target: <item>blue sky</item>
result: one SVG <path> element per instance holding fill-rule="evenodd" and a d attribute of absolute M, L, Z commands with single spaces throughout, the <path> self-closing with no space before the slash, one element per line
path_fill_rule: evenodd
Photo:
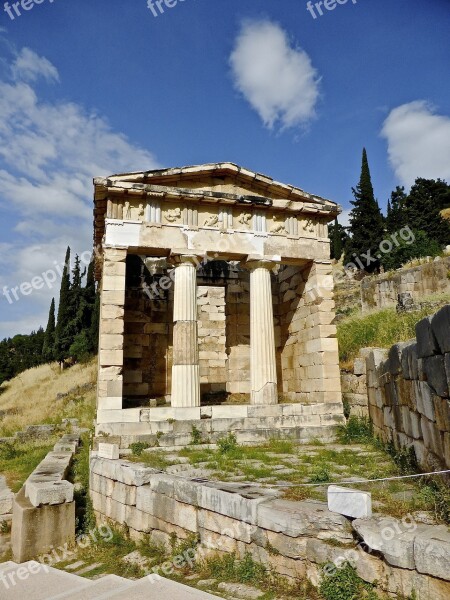
<path fill-rule="evenodd" d="M 235 162 L 339 202 L 348 210 L 352 187 L 358 182 L 362 147 L 367 147 L 376 194 L 383 208 L 391 191 L 398 184 L 410 185 L 416 176 L 450 178 L 450 37 L 450 0 L 351 0 L 312 18 L 303 0 L 183 0 L 155 18 L 144 0 L 53 0 L 46 0 L 12 20 L 0 7 L 0 205 L 2 215 L 0 245 L 0 290 L 17 286 L 55 267 L 54 260 L 61 263 L 67 243 L 80 253 L 89 249 L 92 237 L 92 177 L 122 171 L 222 161 Z M 0 294 L 0 338 L 45 324 L 51 297 L 58 294 L 58 280 L 50 290 L 47 285 L 11 302 Z"/>

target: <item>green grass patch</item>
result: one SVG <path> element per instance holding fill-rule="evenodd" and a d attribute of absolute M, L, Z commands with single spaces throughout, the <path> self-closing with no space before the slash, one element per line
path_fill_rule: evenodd
<path fill-rule="evenodd" d="M 368 417 L 361 417 L 351 416 L 345 425 L 340 426 L 338 430 L 338 439 L 342 444 L 363 443 L 367 443 L 373 441 L 374 437 L 373 430 L 373 425 Z"/>
<path fill-rule="evenodd" d="M 335 568 L 331 574 L 325 574 L 320 585 L 320 592 L 326 600 L 353 600 L 366 598 L 368 600 L 380 600 L 380 596 L 374 591 L 374 586 L 365 582 L 357 575 L 356 571 L 349 563 L 345 563 L 341 568 Z M 326 569 L 323 570 L 326 573 Z"/>
<path fill-rule="evenodd" d="M 37 440 L 32 442 L 20 443 L 16 441 L 9 443 L 0 445 L 0 454 L 1 474 L 4 475 L 9 486 L 14 493 L 18 492 L 28 477 L 51 450 L 57 438 L 56 437 L 49 440 L 41 441 Z"/>
<path fill-rule="evenodd" d="M 429 308 L 425 308 L 415 312 L 398 314 L 394 308 L 389 308 L 365 315 L 353 316 L 343 320 L 337 324 L 337 336 L 339 344 L 339 354 L 341 363 L 350 363 L 358 354 L 360 349 L 366 347 L 375 347 L 388 348 L 394 344 L 402 341 L 406 341 L 415 337 L 415 326 L 418 321 L 429 314 Z"/>

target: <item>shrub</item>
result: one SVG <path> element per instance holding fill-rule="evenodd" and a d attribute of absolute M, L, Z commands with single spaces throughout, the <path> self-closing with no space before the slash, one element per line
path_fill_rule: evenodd
<path fill-rule="evenodd" d="M 310 483 L 325 483 L 329 482 L 331 477 L 331 473 L 328 465 L 322 464 L 324 465 L 319 465 L 314 469 L 310 478 Z"/>
<path fill-rule="evenodd" d="M 338 438 L 340 442 L 344 444 L 357 443 L 366 443 L 374 440 L 373 429 L 373 425 L 368 417 L 361 417 L 351 416 L 346 425 L 340 427 L 338 431 Z"/>
<path fill-rule="evenodd" d="M 130 444 L 130 450 L 131 448 L 133 454 L 137 456 L 141 456 L 144 450 L 149 448 L 151 446 L 147 443 L 141 442 L 137 442 Z"/>
<path fill-rule="evenodd" d="M 356 571 L 349 563 L 345 563 L 341 568 L 336 568 L 332 574 L 325 574 L 320 585 L 320 592 L 326 600 L 356 600 L 362 598 L 369 600 L 378 600 L 378 596 L 375 592 L 373 586 L 365 582 L 357 575 Z"/>
<path fill-rule="evenodd" d="M 227 436 L 221 437 L 217 440 L 217 444 L 218 448 L 220 454 L 228 454 L 232 453 L 237 450 L 238 446 L 237 443 L 237 439 L 235 434 L 230 432 Z"/>
<path fill-rule="evenodd" d="M 202 432 L 194 425 L 192 426 L 191 437 L 191 445 L 197 445 L 202 444 Z"/>

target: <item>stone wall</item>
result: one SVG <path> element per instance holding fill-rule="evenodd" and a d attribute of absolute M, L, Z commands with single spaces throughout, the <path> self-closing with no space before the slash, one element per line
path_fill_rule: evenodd
<path fill-rule="evenodd" d="M 307 578 L 316 585 L 320 582 L 322 564 L 351 559 L 362 579 L 378 585 L 380 589 L 391 594 L 409 596 L 415 591 L 417 600 L 446 600 L 450 594 L 450 537 L 445 527 L 418 526 L 413 533 L 402 521 L 390 520 L 389 525 L 396 534 L 383 544 L 376 536 L 385 526 L 376 519 L 358 519 L 352 522 L 344 516 L 330 512 L 324 503 L 313 501 L 294 502 L 281 499 L 281 491 L 250 484 L 207 482 L 183 476 L 181 469 L 176 476 L 160 472 L 141 464 L 92 456 L 90 464 L 90 493 L 97 519 L 101 522 L 110 521 L 126 526 L 132 539 L 151 539 L 166 546 L 170 551 L 172 539 L 199 539 L 201 546 L 214 554 L 233 553 L 242 558 L 246 553 L 288 579 Z"/>
<path fill-rule="evenodd" d="M 328 260 L 320 263 L 301 266 L 282 266 L 278 273 L 271 273 L 278 385 L 279 394 L 288 401 L 311 403 L 336 403 L 341 401 L 336 333 L 332 293 L 331 266 Z M 236 267 L 208 283 L 204 270 L 199 271 L 197 291 L 199 363 L 201 395 L 224 392 L 238 397 L 241 402 L 249 402 L 250 388 L 250 290 L 249 271 Z M 148 405 L 149 399 L 160 399 L 163 403 L 170 400 L 173 344 L 173 286 L 169 282 L 166 289 L 157 287 L 162 296 L 152 299 L 144 293 L 140 282 L 143 263 L 139 257 L 129 256 L 127 260 L 127 274 L 124 309 L 123 376 L 124 409 Z M 100 390 L 107 389 L 101 381 Z"/>
<path fill-rule="evenodd" d="M 375 433 L 384 440 L 394 442 L 397 447 L 408 447 L 413 446 L 419 463 L 424 469 L 429 470 L 450 468 L 450 402 L 449 398 L 450 366 L 450 306 L 446 305 L 432 317 L 423 319 L 416 326 L 417 340 L 394 345 L 389 351 L 375 349 L 370 352 L 367 358 L 367 379 L 370 416 L 374 424 Z"/>
<path fill-rule="evenodd" d="M 450 280 L 448 276 L 450 269 L 450 257 L 437 259 L 408 269 L 402 269 L 392 273 L 364 278 L 361 283 L 361 299 L 363 312 L 375 308 L 383 308 L 397 305 L 398 294 L 410 293 L 414 301 L 419 302 L 425 296 L 436 294 L 450 293 Z"/>
<path fill-rule="evenodd" d="M 74 486 L 67 479 L 74 454 L 79 446 L 80 434 L 66 434 L 55 444 L 53 452 L 49 452 L 28 478 L 24 485 L 15 497 L 13 503 L 13 510 L 11 540 L 14 560 L 19 563 L 35 560 L 40 555 L 50 552 L 52 548 L 62 547 L 73 544 L 75 540 L 75 513 Z"/>
<path fill-rule="evenodd" d="M 365 417 L 369 416 L 366 368 L 366 358 L 373 349 L 366 348 L 361 350 L 358 356 L 354 361 L 351 369 L 341 369 L 341 378 L 342 392 L 344 407 L 347 416 Z"/>
<path fill-rule="evenodd" d="M 288 400 L 309 403 L 334 403 L 342 401 L 338 357 L 338 349 L 334 319 L 333 285 L 330 261 L 325 261 L 307 265 L 303 268 L 291 266 L 281 268 L 278 277 L 279 289 L 278 317 L 280 326 L 281 366 L 281 374 L 279 390 Z"/>

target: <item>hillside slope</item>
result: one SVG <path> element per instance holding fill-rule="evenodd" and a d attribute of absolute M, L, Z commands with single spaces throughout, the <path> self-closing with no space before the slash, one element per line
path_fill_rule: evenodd
<path fill-rule="evenodd" d="M 76 365 L 71 368 L 61 372 L 57 363 L 43 365 L 26 371 L 0 386 L 0 437 L 9 436 L 29 425 L 53 423 L 60 423 L 62 418 L 79 418 L 80 426 L 92 427 L 92 421 L 95 415 L 95 388 L 97 373 L 97 360 L 93 359 L 89 363 Z"/>

